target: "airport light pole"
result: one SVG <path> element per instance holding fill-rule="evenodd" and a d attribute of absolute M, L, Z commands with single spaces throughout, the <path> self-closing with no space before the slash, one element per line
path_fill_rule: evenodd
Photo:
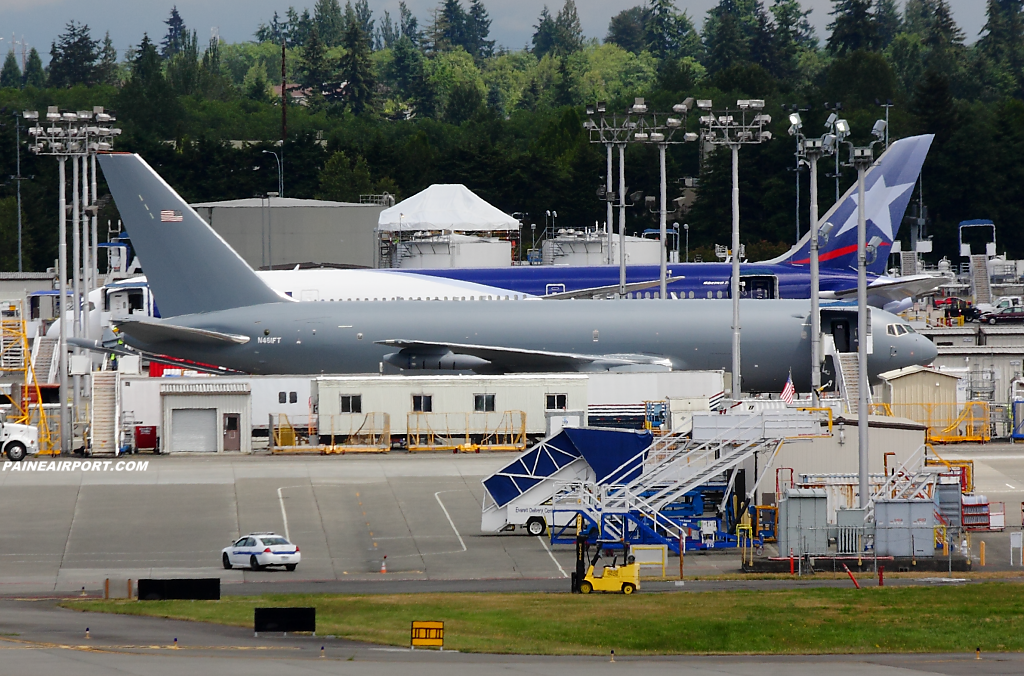
<path fill-rule="evenodd" d="M 803 146 L 804 136 L 801 132 L 803 124 L 800 112 L 809 112 L 809 108 L 802 108 L 795 104 L 790 105 L 783 103 L 782 107 L 784 111 L 791 110 L 788 116 L 790 123 L 789 134 L 795 137 L 796 144 L 795 157 L 795 187 L 796 195 L 795 218 L 795 243 L 800 241 L 800 222 L 801 218 L 800 211 L 801 198 L 800 171 L 804 161 Z"/>
<path fill-rule="evenodd" d="M 863 147 L 857 147 L 850 144 L 850 165 L 856 168 L 858 176 L 858 203 L 857 248 L 858 274 L 857 288 L 858 308 L 858 443 L 859 471 L 858 476 L 859 506 L 866 509 L 869 499 L 869 458 L 868 389 L 869 385 L 867 364 L 869 327 L 870 318 L 867 303 L 867 293 L 866 270 L 868 253 L 866 238 L 865 195 L 865 176 L 867 169 L 874 163 L 873 144 Z"/>
<path fill-rule="evenodd" d="M 825 103 L 824 106 L 826 110 L 832 111 L 827 119 L 824 126 L 828 129 L 830 134 L 835 137 L 837 146 L 845 141 L 850 132 L 850 128 L 848 123 L 845 119 L 838 117 L 843 108 L 841 101 L 834 104 Z M 835 155 L 835 167 L 834 174 L 830 175 L 834 178 L 835 184 L 835 203 L 838 203 L 840 196 L 840 160 L 838 151 Z"/>
<path fill-rule="evenodd" d="M 817 163 L 822 156 L 836 152 L 835 138 L 829 135 L 820 139 L 805 139 L 802 146 L 803 153 L 809 163 L 810 183 L 810 211 L 809 215 L 810 229 L 809 235 L 811 288 L 811 385 L 813 406 L 818 406 L 820 401 L 822 352 L 821 347 L 820 297 L 820 282 L 819 257 L 820 237 L 827 237 L 831 230 L 831 224 L 826 224 L 825 228 L 820 228 L 818 208 Z"/>
<path fill-rule="evenodd" d="M 687 263 L 689 262 L 688 253 L 689 231 L 690 227 L 688 223 L 685 223 L 683 227 L 685 231 L 685 245 L 686 249 L 685 260 Z"/>
<path fill-rule="evenodd" d="M 885 123 L 884 146 L 887 151 L 889 147 L 889 114 L 890 108 L 894 107 L 894 103 L 891 99 L 887 99 L 883 102 L 876 98 L 875 102 L 877 106 L 885 108 Z"/>
<path fill-rule="evenodd" d="M 111 149 L 113 140 L 122 130 L 113 127 L 114 116 L 104 112 L 102 107 L 95 107 L 92 111 L 62 112 L 55 106 L 50 106 L 45 114 L 46 128 L 42 124 L 38 111 L 29 110 L 23 111 L 23 117 L 31 123 L 28 133 L 31 140 L 29 148 L 34 154 L 53 156 L 58 160 L 59 173 L 58 208 L 59 212 L 58 263 L 59 285 L 60 335 L 58 349 L 60 364 L 60 440 L 62 453 L 70 453 L 74 429 L 71 425 L 71 413 L 68 409 L 67 288 L 68 263 L 67 248 L 66 161 L 71 158 L 73 165 L 73 194 L 76 199 L 72 212 L 76 244 L 80 244 L 78 192 L 79 188 L 79 161 L 86 168 L 86 158 Z M 76 294 L 71 306 L 73 323 L 79 325 L 82 299 L 78 292 L 79 267 L 81 263 L 81 253 L 76 251 L 74 258 L 74 287 Z M 81 183 L 95 200 L 95 174 L 93 178 L 93 188 L 90 192 L 84 174 Z M 76 404 L 80 393 L 77 386 L 73 395 Z M 89 256 L 90 266 L 95 260 L 95 256 Z"/>
<path fill-rule="evenodd" d="M 659 215 L 661 254 L 660 259 L 660 298 L 667 298 L 667 193 L 666 156 L 667 145 L 680 142 L 672 140 L 678 130 L 683 129 L 683 142 L 697 140 L 697 135 L 685 132 L 686 114 L 694 106 L 694 98 L 688 98 L 681 103 L 674 105 L 672 114 L 650 113 L 643 98 L 636 98 L 621 120 L 616 113 L 608 117 L 605 102 L 585 108 L 589 119 L 583 124 L 590 134 L 590 143 L 604 143 L 608 149 L 607 164 L 607 177 L 605 189 L 609 224 L 612 218 L 612 169 L 611 146 L 617 146 L 619 151 L 619 187 L 617 196 L 619 204 L 619 295 L 624 296 L 626 292 L 625 229 L 626 212 L 625 149 L 627 143 L 632 142 L 658 145 L 659 149 L 661 196 Z"/>
<path fill-rule="evenodd" d="M 733 310 L 732 333 L 732 397 L 737 400 L 742 393 L 741 366 L 740 281 L 739 194 L 738 153 L 742 145 L 756 145 L 770 140 L 773 134 L 765 128 L 771 123 L 771 116 L 761 112 L 764 107 L 764 100 L 737 100 L 739 120 L 728 108 L 724 113 L 712 113 L 713 104 L 712 100 L 699 100 L 696 106 L 706 113 L 700 117 L 702 149 L 705 153 L 715 146 L 725 146 L 730 149 L 732 162 L 732 245 L 731 252 L 732 270 L 730 291 Z"/>

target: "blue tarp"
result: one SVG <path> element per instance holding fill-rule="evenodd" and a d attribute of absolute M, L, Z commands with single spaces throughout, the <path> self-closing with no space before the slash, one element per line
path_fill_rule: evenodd
<path fill-rule="evenodd" d="M 570 428 L 562 431 L 568 436 L 595 473 L 598 483 L 603 483 L 610 478 L 616 483 L 625 483 L 639 476 L 642 468 L 644 457 L 641 453 L 650 446 L 653 438 L 649 431 L 634 431 L 579 428 Z M 630 463 L 620 471 L 615 471 L 626 463 Z"/>
<path fill-rule="evenodd" d="M 651 432 L 573 428 L 566 428 L 554 436 L 537 444 L 520 455 L 506 466 L 482 482 L 498 506 L 504 506 L 543 480 L 582 456 L 596 474 L 598 482 L 602 482 L 613 473 L 616 483 L 631 480 L 640 474 L 643 461 L 642 451 L 650 445 L 652 438 Z M 614 471 L 631 459 L 635 460 L 619 472 Z"/>

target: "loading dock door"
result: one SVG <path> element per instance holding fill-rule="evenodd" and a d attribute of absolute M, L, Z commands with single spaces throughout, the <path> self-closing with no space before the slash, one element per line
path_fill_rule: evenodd
<path fill-rule="evenodd" d="M 217 452 L 218 448 L 217 437 L 218 430 L 216 409 L 172 409 L 172 426 L 171 451 L 206 452 Z"/>

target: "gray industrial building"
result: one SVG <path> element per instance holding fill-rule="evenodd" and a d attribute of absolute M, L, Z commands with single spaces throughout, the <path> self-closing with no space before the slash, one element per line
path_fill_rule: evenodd
<path fill-rule="evenodd" d="M 305 263 L 319 263 L 374 267 L 375 231 L 380 213 L 386 205 L 271 197 L 200 203 L 191 205 L 208 224 L 251 266 L 256 269 Z"/>

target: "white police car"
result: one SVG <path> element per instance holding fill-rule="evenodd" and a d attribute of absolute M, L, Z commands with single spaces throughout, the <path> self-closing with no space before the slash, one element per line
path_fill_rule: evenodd
<path fill-rule="evenodd" d="M 240 538 L 230 546 L 222 549 L 222 564 L 225 569 L 230 569 L 236 566 L 248 567 L 253 570 L 261 570 L 268 566 L 283 566 L 292 572 L 300 561 L 300 551 L 298 546 L 291 543 L 283 536 L 270 532 L 255 532 Z"/>

